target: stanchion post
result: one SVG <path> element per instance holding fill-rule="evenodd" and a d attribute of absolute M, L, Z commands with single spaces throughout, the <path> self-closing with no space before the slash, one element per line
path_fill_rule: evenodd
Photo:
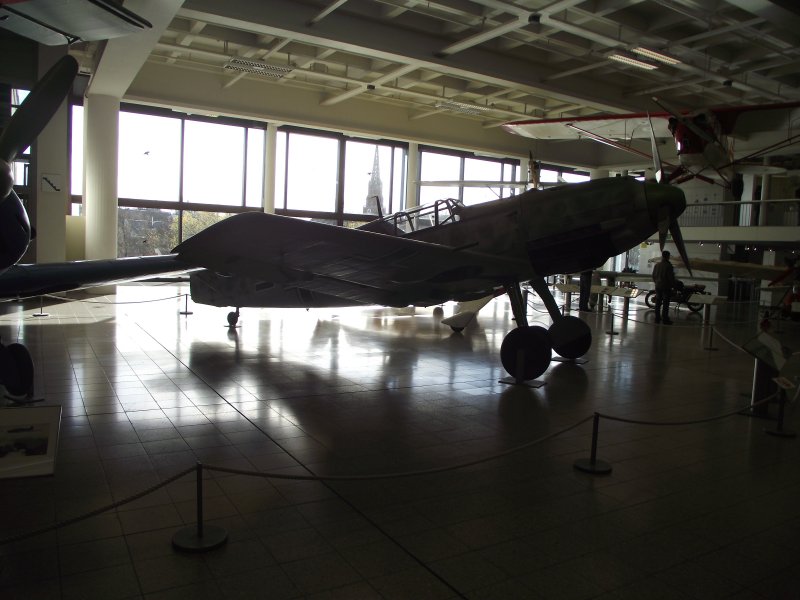
<path fill-rule="evenodd" d="M 611 321 L 611 330 L 605 332 L 609 335 L 613 335 L 611 336 L 617 335 L 620 333 L 615 331 L 614 330 L 614 314 L 609 303 L 609 313 Z"/>
<path fill-rule="evenodd" d="M 33 313 L 32 316 L 37 317 L 45 317 L 49 316 L 49 313 L 47 313 L 43 312 L 43 296 L 39 295 L 40 303 L 40 309 L 38 313 Z"/>
<path fill-rule="evenodd" d="M 715 351 L 719 349 L 715 347 L 713 347 L 713 336 L 714 328 L 712 325 L 709 329 L 708 345 L 707 343 L 707 345 L 704 349 L 708 351 Z"/>
<path fill-rule="evenodd" d="M 593 420 L 591 454 L 589 459 L 580 459 L 574 462 L 574 468 L 586 472 L 594 474 L 609 474 L 613 471 L 611 465 L 596 458 L 597 452 L 597 443 L 598 439 L 600 414 L 595 411 Z"/>
<path fill-rule="evenodd" d="M 204 525 L 203 520 L 203 464 L 198 462 L 196 470 L 196 497 L 197 521 L 195 527 L 186 527 L 175 533 L 172 539 L 172 544 L 176 549 L 188 552 L 203 552 L 218 548 L 227 542 L 228 532 L 223 528 L 212 525 Z"/>
<path fill-rule="evenodd" d="M 185 309 L 184 311 L 180 311 L 179 314 L 184 315 L 189 315 L 193 314 L 193 312 L 188 310 L 188 302 L 189 294 L 184 294 L 185 302 Z"/>

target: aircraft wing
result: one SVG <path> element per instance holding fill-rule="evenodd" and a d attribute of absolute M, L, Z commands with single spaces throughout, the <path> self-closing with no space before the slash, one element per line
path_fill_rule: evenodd
<path fill-rule="evenodd" d="M 794 267 L 777 265 L 762 265 L 735 261 L 715 260 L 711 259 L 691 258 L 691 264 L 693 271 L 701 271 L 732 275 L 737 277 L 776 282 L 787 278 L 790 284 L 795 277 L 793 275 Z M 677 268 L 684 268 L 683 262 L 678 259 L 671 259 Z M 650 260 L 656 262 L 661 258 Z"/>
<path fill-rule="evenodd" d="M 635 138 L 650 139 L 650 126 L 647 112 L 616 115 L 608 114 L 585 117 L 523 120 L 510 122 L 501 125 L 505 130 L 515 134 L 536 139 L 557 140 L 575 140 L 587 138 L 593 139 L 600 138 L 617 141 L 623 141 Z M 658 112 L 649 114 L 657 138 L 672 138 L 668 128 L 668 121 L 671 116 L 668 112 Z"/>
<path fill-rule="evenodd" d="M 434 244 L 408 238 L 340 227 L 258 212 L 249 212 L 232 216 L 202 231 L 175 248 L 179 259 L 186 264 L 207 268 L 217 273 L 234 275 L 334 296 L 359 304 L 379 304 L 392 306 L 427 305 L 482 292 L 484 296 L 504 282 L 533 275 L 528 260 L 518 260 Z"/>
<path fill-rule="evenodd" d="M 12 266 L 0 276 L 0 297 L 24 297 L 101 285 L 106 285 L 161 275 L 182 273 L 192 269 L 190 265 L 181 262 L 176 255 L 166 255 L 113 259 L 92 260 Z"/>
<path fill-rule="evenodd" d="M 787 136 L 796 132 L 798 119 L 800 119 L 800 101 L 793 102 L 753 105 L 716 107 L 708 110 L 715 115 L 719 123 L 722 133 L 736 137 L 745 137 L 757 132 L 772 131 Z"/>

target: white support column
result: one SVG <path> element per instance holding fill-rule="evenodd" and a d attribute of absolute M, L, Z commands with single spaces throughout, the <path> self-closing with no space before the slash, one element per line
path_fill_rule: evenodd
<path fill-rule="evenodd" d="M 770 196 L 770 186 L 771 176 L 766 169 L 761 179 L 762 182 L 758 219 L 757 225 L 762 226 L 767 224 L 768 203 L 767 202 Z M 763 163 L 767 168 L 769 165 L 769 157 L 763 157 Z"/>
<path fill-rule="evenodd" d="M 406 209 L 415 208 L 418 204 L 419 182 L 419 153 L 418 144 L 414 143 L 409 143 L 408 153 L 407 162 L 408 160 L 407 175 L 406 200 Z"/>
<path fill-rule="evenodd" d="M 749 202 L 755 199 L 756 177 L 754 174 L 743 174 L 743 192 L 741 198 L 741 202 Z M 725 223 L 727 226 L 731 224 L 736 225 L 747 226 L 751 225 L 751 220 L 753 212 L 753 204 L 748 203 L 740 205 L 739 212 L 739 221 L 735 223 Z M 725 192 L 725 199 L 733 198 L 731 192 L 726 187 Z"/>
<path fill-rule="evenodd" d="M 69 199 L 68 176 L 68 103 L 64 101 L 35 141 L 35 170 L 30 182 L 31 193 L 36 206 L 34 226 L 37 232 L 37 237 L 34 243 L 37 263 L 61 262 L 66 258 L 66 216 Z M 42 76 L 58 60 L 66 53 L 65 47 L 39 46 L 39 75 Z"/>
<path fill-rule="evenodd" d="M 275 214 L 275 198 L 277 146 L 277 124 L 273 123 L 269 123 L 266 130 L 265 149 L 264 182 L 263 207 L 265 213 Z"/>
<path fill-rule="evenodd" d="M 84 149 L 84 213 L 86 217 L 86 259 L 117 258 L 118 156 L 119 114 L 120 98 L 103 95 L 90 95 L 85 98 L 84 111 L 85 144 Z"/>

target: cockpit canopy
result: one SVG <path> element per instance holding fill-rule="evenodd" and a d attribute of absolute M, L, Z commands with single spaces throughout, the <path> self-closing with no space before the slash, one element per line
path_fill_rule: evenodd
<path fill-rule="evenodd" d="M 413 208 L 405 211 L 401 211 L 388 216 L 371 222 L 359 228 L 363 230 L 393 235 L 404 235 L 420 230 L 458 222 L 460 218 L 460 213 L 464 206 L 459 200 L 449 198 L 435 201 L 435 203 Z"/>

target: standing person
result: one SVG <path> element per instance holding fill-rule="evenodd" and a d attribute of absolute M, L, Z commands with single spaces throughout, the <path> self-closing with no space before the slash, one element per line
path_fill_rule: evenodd
<path fill-rule="evenodd" d="M 675 279 L 674 270 L 669 260 L 670 256 L 670 252 L 665 249 L 662 253 L 662 260 L 655 265 L 652 274 L 656 292 L 655 301 L 655 323 L 673 324 L 669 317 L 669 307 L 671 290 L 675 284 Z"/>

